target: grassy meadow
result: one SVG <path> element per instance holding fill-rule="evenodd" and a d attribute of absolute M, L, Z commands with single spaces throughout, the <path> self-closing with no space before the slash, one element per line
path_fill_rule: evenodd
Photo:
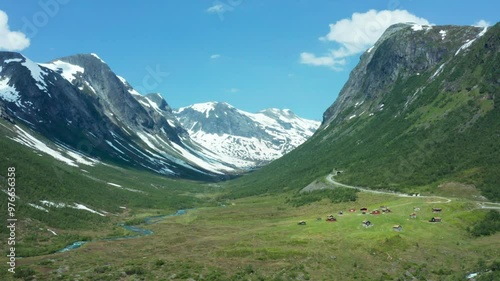
<path fill-rule="evenodd" d="M 185 215 L 166 218 L 158 223 L 141 226 L 154 231 L 152 235 L 131 239 L 91 242 L 74 251 L 27 258 L 19 260 L 20 272 L 40 280 L 465 280 L 466 274 L 489 268 L 500 255 L 500 233 L 482 237 L 473 237 L 467 229 L 486 214 L 486 210 L 478 210 L 476 202 L 455 198 L 450 203 L 432 203 L 447 201 L 439 198 L 400 197 L 360 192 L 355 202 L 332 203 L 328 199 L 297 207 L 287 203 L 294 194 L 249 197 L 226 202 L 221 207 L 202 207 L 191 210 Z M 360 208 L 379 209 L 385 205 L 393 211 L 387 214 L 373 215 L 359 213 Z M 156 213 L 144 211 L 129 218 L 126 213 L 119 219 L 131 219 Z M 415 220 L 408 218 L 416 206 L 420 209 Z M 369 229 L 362 226 L 361 222 L 367 219 L 374 224 Z M 337 218 L 337 222 L 325 222 L 326 216 L 332 214 Z M 427 222 L 434 216 L 442 217 L 442 223 Z M 441 214 L 432 214 L 432 207 L 444 208 Z M 402 232 L 396 232 L 392 228 L 396 223 L 403 226 Z M 300 220 L 306 221 L 306 225 L 297 225 Z M 347 212 L 351 208 L 356 208 L 356 213 Z M 338 211 L 344 211 L 344 215 L 338 216 Z"/>

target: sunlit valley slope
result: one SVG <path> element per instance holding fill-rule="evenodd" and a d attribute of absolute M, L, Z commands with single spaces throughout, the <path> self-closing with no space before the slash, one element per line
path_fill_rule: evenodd
<path fill-rule="evenodd" d="M 314 136 L 296 150 L 262 169 L 237 181 L 236 187 L 242 195 L 302 188 L 315 179 L 336 169 L 344 171 L 338 178 L 343 182 L 361 186 L 412 192 L 438 192 L 441 184 L 449 182 L 472 184 L 481 190 L 483 195 L 492 200 L 499 200 L 500 164 L 500 124 L 498 98 L 500 92 L 499 25 L 488 28 L 460 26 L 423 26 L 408 24 L 397 24 L 389 28 L 373 47 L 365 52 L 333 105 L 326 110 L 322 124 Z"/>

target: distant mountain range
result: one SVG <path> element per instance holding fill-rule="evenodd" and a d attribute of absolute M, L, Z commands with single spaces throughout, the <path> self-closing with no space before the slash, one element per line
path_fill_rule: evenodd
<path fill-rule="evenodd" d="M 18 53 L 0 51 L 0 114 L 6 119 L 25 124 L 51 141 L 52 152 L 74 163 L 78 160 L 87 162 L 104 161 L 150 170 L 169 176 L 205 180 L 241 173 L 266 164 L 292 150 L 312 135 L 321 123 L 300 118 L 288 110 L 269 109 L 255 114 L 244 112 L 224 103 L 199 104 L 173 111 L 159 93 L 141 95 L 123 78 L 115 74 L 104 61 L 95 54 L 83 54 L 61 58 L 44 64 L 36 63 Z M 29 132 L 17 126 L 18 141 L 40 151 L 43 144 Z"/>
<path fill-rule="evenodd" d="M 255 113 L 250 113 L 237 109 L 226 103 L 209 102 L 181 108 L 173 112 L 194 141 L 201 146 L 209 149 L 223 161 L 233 163 L 238 166 L 250 168 L 260 166 L 278 158 L 289 152 L 307 140 L 316 130 L 321 122 L 302 119 L 289 110 L 268 109 Z"/>

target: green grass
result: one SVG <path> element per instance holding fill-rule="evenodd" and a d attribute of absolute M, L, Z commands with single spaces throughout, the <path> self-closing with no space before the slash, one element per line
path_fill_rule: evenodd
<path fill-rule="evenodd" d="M 204 207 L 189 211 L 186 215 L 168 218 L 158 223 L 146 226 L 155 232 L 150 236 L 124 240 L 91 242 L 72 252 L 23 259 L 18 261 L 20 266 L 34 270 L 38 280 L 72 280 L 77 274 L 84 278 L 102 278 L 97 280 L 114 280 L 131 276 L 141 277 L 147 280 L 186 280 L 190 278 L 202 280 L 364 280 L 395 279 L 410 275 L 423 280 L 456 280 L 477 269 L 476 265 L 481 259 L 486 263 L 492 263 L 499 255 L 499 233 L 477 238 L 469 234 L 467 227 L 484 217 L 485 212 L 476 208 L 475 203 L 464 199 L 456 199 L 449 203 L 429 203 L 440 199 L 411 197 L 403 198 L 386 195 L 359 193 L 357 202 L 332 203 L 326 199 L 299 207 L 293 207 L 285 202 L 293 193 L 280 195 L 251 197 L 230 201 L 226 207 Z M 389 206 L 393 212 L 383 215 L 363 215 L 358 212 L 348 213 L 348 209 L 366 207 L 371 209 Z M 429 223 L 432 207 L 441 207 L 443 223 Z M 360 224 L 365 218 L 373 222 L 373 227 L 365 228 Z M 409 219 L 414 207 L 420 207 L 417 219 Z M 327 222 L 323 219 L 330 214 L 336 216 L 338 222 Z M 396 224 L 402 224 L 403 232 L 394 232 L 392 226 Z M 297 225 L 298 220 L 306 220 L 306 226 Z M 339 210 L 345 211 L 343 216 L 336 215 Z"/>

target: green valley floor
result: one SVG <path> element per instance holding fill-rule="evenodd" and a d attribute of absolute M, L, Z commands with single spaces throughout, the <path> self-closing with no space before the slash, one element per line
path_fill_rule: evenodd
<path fill-rule="evenodd" d="M 151 230 L 154 234 L 137 238 L 90 242 L 77 249 L 67 252 L 20 259 L 16 276 L 34 280 L 465 280 L 468 274 L 478 272 L 485 278 L 499 272 L 485 272 L 497 266 L 500 253 L 500 232 L 490 236 L 475 237 L 470 234 L 470 227 L 487 213 L 477 202 L 468 199 L 429 197 L 402 197 L 395 195 L 359 192 L 357 201 L 334 204 L 325 200 L 298 207 L 291 206 L 287 202 L 291 194 L 275 196 L 259 196 L 227 201 L 219 207 L 205 207 L 189 210 L 184 215 L 168 217 L 154 224 L 139 226 Z M 135 219 L 158 212 L 143 210 L 132 218 L 123 213 L 121 219 Z M 369 212 L 382 207 L 390 208 L 390 212 L 373 215 Z M 433 223 L 428 221 L 434 217 L 440 217 L 442 221 Z M 335 222 L 325 221 L 329 214 L 336 218 Z M 361 223 L 368 220 L 373 224 L 368 228 Z M 367 215 L 359 212 L 364 206 L 368 209 Z M 441 208 L 441 213 L 433 213 L 431 208 Z M 14 276 L 3 273 L 2 280 Z M 395 225 L 401 225 L 401 232 L 394 229 Z M 305 221 L 306 225 L 299 225 L 298 221 Z M 416 213 L 416 218 L 409 218 L 412 213 Z"/>

